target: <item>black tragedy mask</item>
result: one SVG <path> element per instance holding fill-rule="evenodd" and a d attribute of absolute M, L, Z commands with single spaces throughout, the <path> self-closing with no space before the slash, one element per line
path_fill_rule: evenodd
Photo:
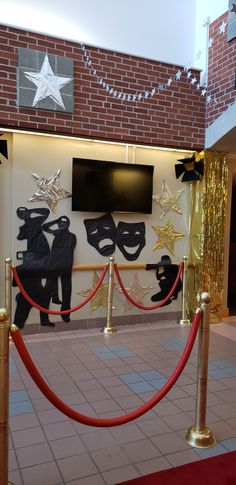
<path fill-rule="evenodd" d="M 126 259 L 130 261 L 136 260 L 144 247 L 146 243 L 145 236 L 145 222 L 132 223 L 128 223 L 120 221 L 117 227 L 118 234 L 117 235 L 117 245 L 120 250 Z M 129 248 L 129 251 L 126 249 Z"/>
<path fill-rule="evenodd" d="M 84 220 L 84 224 L 86 229 L 87 235 L 87 239 L 88 243 L 92 246 L 103 256 L 110 256 L 115 250 L 117 234 L 116 226 L 112 217 L 110 214 L 106 214 L 98 218 Z"/>

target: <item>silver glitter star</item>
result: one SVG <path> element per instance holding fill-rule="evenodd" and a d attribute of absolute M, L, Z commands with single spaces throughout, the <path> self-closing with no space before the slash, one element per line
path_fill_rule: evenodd
<path fill-rule="evenodd" d="M 153 196 L 153 198 L 154 202 L 155 202 L 161 206 L 162 210 L 160 218 L 160 220 L 162 220 L 166 213 L 170 211 L 171 210 L 177 212 L 178 214 L 182 214 L 182 212 L 178 203 L 178 200 L 181 196 L 183 194 L 184 190 L 180 190 L 176 191 L 176 195 L 173 195 L 167 184 L 166 185 L 165 180 L 164 179 L 161 188 L 161 193 Z"/>
<path fill-rule="evenodd" d="M 136 301 L 141 304 L 144 305 L 143 300 L 145 295 L 149 293 L 153 288 L 152 286 L 148 286 L 144 287 L 141 286 L 139 280 L 137 273 L 135 273 L 133 278 L 128 288 L 125 288 L 128 293 L 133 300 Z M 133 304 L 128 301 L 124 295 L 125 300 L 124 307 L 124 312 L 130 310 L 128 309 L 133 308 Z M 122 289 L 120 288 L 118 289 L 119 293 L 122 293 Z"/>
<path fill-rule="evenodd" d="M 28 202 L 32 202 L 45 201 L 48 205 L 50 209 L 55 213 L 58 201 L 65 198 L 71 197 L 71 194 L 67 191 L 63 189 L 59 186 L 61 170 L 59 168 L 55 174 L 47 179 L 44 178 L 35 173 L 31 173 L 37 184 L 39 188 L 35 194 L 28 199 Z"/>
<path fill-rule="evenodd" d="M 72 81 L 72 77 L 63 77 L 55 75 L 52 70 L 47 54 L 46 53 L 40 72 L 36 73 L 32 72 L 23 72 L 27 79 L 34 83 L 37 89 L 33 102 L 32 107 L 36 106 L 38 103 L 48 97 L 52 99 L 56 103 L 65 110 L 66 109 L 61 95 L 60 90 L 66 85 Z"/>

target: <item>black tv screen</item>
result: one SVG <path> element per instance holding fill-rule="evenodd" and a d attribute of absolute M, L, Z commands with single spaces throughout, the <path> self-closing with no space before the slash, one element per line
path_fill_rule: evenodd
<path fill-rule="evenodd" d="M 153 172 L 155 167 L 148 165 L 136 164 L 77 158 L 73 158 L 72 183 L 72 211 L 105 212 L 123 212 L 146 213 L 152 213 Z"/>

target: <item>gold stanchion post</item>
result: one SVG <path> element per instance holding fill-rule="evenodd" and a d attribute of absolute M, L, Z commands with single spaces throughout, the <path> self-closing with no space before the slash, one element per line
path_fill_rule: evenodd
<path fill-rule="evenodd" d="M 188 257 L 184 255 L 183 260 L 183 269 L 182 288 L 182 317 L 179 323 L 181 325 L 187 326 L 190 325 L 190 320 L 188 319 L 187 306 L 188 286 Z"/>
<path fill-rule="evenodd" d="M 12 322 L 12 273 L 11 275 L 12 259 L 8 257 L 5 261 L 5 307 L 8 313 L 8 318 L 11 325 Z"/>
<path fill-rule="evenodd" d="M 198 344 L 198 362 L 197 383 L 196 404 L 195 425 L 189 428 L 186 434 L 185 439 L 191 446 L 199 448 L 209 448 L 215 446 L 216 440 L 210 428 L 206 426 L 207 389 L 208 369 L 209 341 L 210 310 L 210 297 L 207 292 L 203 292 L 200 299 L 201 303 L 202 315 L 199 331 Z"/>
<path fill-rule="evenodd" d="M 5 308 L 1 308 L 0 311 L 0 485 L 14 485 L 8 481 L 8 432 L 9 434 L 8 425 L 8 417 L 9 413 L 8 409 L 9 403 L 9 316 L 7 311 Z"/>
<path fill-rule="evenodd" d="M 105 334 L 111 334 L 117 331 L 115 327 L 112 324 L 112 308 L 113 300 L 114 280 L 114 265 L 115 261 L 114 257 L 110 257 L 109 260 L 108 284 L 108 288 L 107 309 L 107 322 L 106 327 L 103 328 L 102 331 Z"/>

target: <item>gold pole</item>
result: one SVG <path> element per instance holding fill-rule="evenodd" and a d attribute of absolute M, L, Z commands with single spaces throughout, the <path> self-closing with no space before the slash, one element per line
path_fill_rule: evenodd
<path fill-rule="evenodd" d="M 5 307 L 8 313 L 9 326 L 12 322 L 12 277 L 11 273 L 12 259 L 8 257 L 5 261 Z"/>
<path fill-rule="evenodd" d="M 184 255 L 183 260 L 183 274 L 182 293 L 182 318 L 178 324 L 186 326 L 190 325 L 190 320 L 188 319 L 187 308 L 187 304 L 188 284 L 188 257 Z"/>
<path fill-rule="evenodd" d="M 103 333 L 107 334 L 111 334 L 117 331 L 115 327 L 112 324 L 112 309 L 113 299 L 114 279 L 114 266 L 115 258 L 110 256 L 109 260 L 109 264 L 108 283 L 108 289 L 107 310 L 107 322 L 106 326 L 102 330 Z"/>
<path fill-rule="evenodd" d="M 0 485 L 13 485 L 8 480 L 8 417 L 9 395 L 9 316 L 7 311 L 5 308 L 1 308 L 0 311 Z"/>
<path fill-rule="evenodd" d="M 209 448 L 215 446 L 216 440 L 210 428 L 206 426 L 207 389 L 208 367 L 209 341 L 210 310 L 210 296 L 206 291 L 201 294 L 201 303 L 202 315 L 198 340 L 198 361 L 197 384 L 196 406 L 195 421 L 195 425 L 189 428 L 186 434 L 185 439 L 191 446 L 199 448 Z"/>

